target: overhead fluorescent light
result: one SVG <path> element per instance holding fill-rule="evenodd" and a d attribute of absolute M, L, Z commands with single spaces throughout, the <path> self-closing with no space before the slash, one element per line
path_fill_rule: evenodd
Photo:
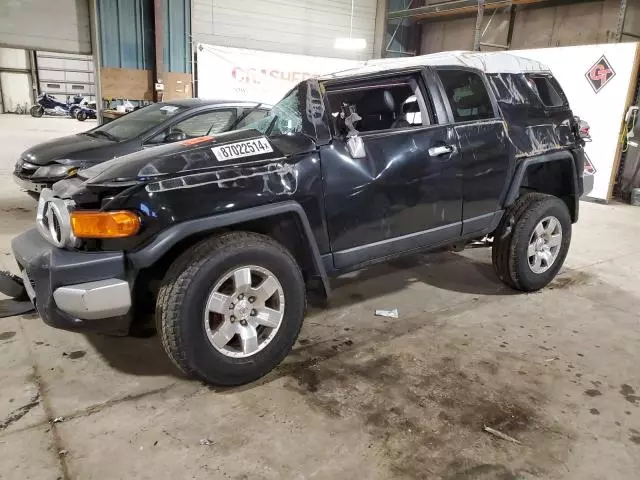
<path fill-rule="evenodd" d="M 337 38 L 334 45 L 336 49 L 347 50 L 361 50 L 365 49 L 367 44 L 365 38 Z"/>

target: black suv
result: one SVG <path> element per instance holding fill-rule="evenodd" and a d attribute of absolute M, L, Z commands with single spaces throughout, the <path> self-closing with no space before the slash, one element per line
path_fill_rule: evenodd
<path fill-rule="evenodd" d="M 63 329 L 124 333 L 151 309 L 166 353 L 182 371 L 213 384 L 236 385 L 255 380 L 273 369 L 290 351 L 302 326 L 308 290 L 330 295 L 329 277 L 409 253 L 447 247 L 458 249 L 479 240 L 491 246 L 496 273 L 509 287 L 530 292 L 546 286 L 560 269 L 570 246 L 572 223 L 577 222 L 584 158 L 579 128 L 559 84 L 542 64 L 503 53 L 491 54 L 448 54 L 393 61 L 378 61 L 358 69 L 300 83 L 273 108 L 268 116 L 239 131 L 192 139 L 132 154 L 92 167 L 42 193 L 35 228 L 14 239 L 12 247 L 29 294 L 46 324 Z"/>

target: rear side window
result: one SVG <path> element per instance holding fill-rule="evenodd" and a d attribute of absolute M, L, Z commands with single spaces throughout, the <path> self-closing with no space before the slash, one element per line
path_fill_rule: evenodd
<path fill-rule="evenodd" d="M 438 74 L 445 90 L 453 112 L 454 118 L 456 122 L 476 121 L 478 120 L 494 118 L 495 116 L 491 100 L 481 76 L 472 72 L 460 70 L 439 70 Z"/>
<path fill-rule="evenodd" d="M 554 86 L 549 77 L 543 76 L 529 76 L 527 79 L 531 87 L 538 96 L 544 105 L 548 107 L 558 107 L 563 105 L 564 103 L 563 99 Z"/>

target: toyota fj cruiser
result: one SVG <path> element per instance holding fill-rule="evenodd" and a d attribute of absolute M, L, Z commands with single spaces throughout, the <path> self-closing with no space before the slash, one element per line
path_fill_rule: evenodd
<path fill-rule="evenodd" d="M 579 128 L 561 88 L 548 69 L 537 62 L 506 54 L 449 53 L 408 59 L 375 61 L 354 70 L 300 82 L 264 118 L 239 131 L 197 138 L 138 152 L 86 169 L 42 192 L 37 210 L 36 227 L 14 239 L 12 246 L 25 286 L 42 319 L 51 326 L 75 331 L 126 332 L 147 308 L 154 310 L 159 334 L 167 354 L 183 372 L 216 385 L 235 385 L 253 381 L 273 369 L 291 350 L 303 322 L 308 289 L 316 288 L 328 297 L 330 289 L 328 278 L 397 256 L 444 247 L 460 247 L 480 239 L 492 247 L 494 268 L 502 281 L 517 290 L 534 291 L 547 285 L 559 271 L 567 254 L 583 188 L 582 177 L 584 158 Z"/>

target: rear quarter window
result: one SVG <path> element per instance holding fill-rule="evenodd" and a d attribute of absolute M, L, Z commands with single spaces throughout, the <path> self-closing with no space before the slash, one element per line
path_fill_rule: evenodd
<path fill-rule="evenodd" d="M 559 90 L 559 86 L 550 77 L 546 76 L 529 75 L 527 78 L 528 83 L 531 88 L 539 98 L 543 105 L 547 107 L 560 107 L 566 104 L 565 100 Z"/>

